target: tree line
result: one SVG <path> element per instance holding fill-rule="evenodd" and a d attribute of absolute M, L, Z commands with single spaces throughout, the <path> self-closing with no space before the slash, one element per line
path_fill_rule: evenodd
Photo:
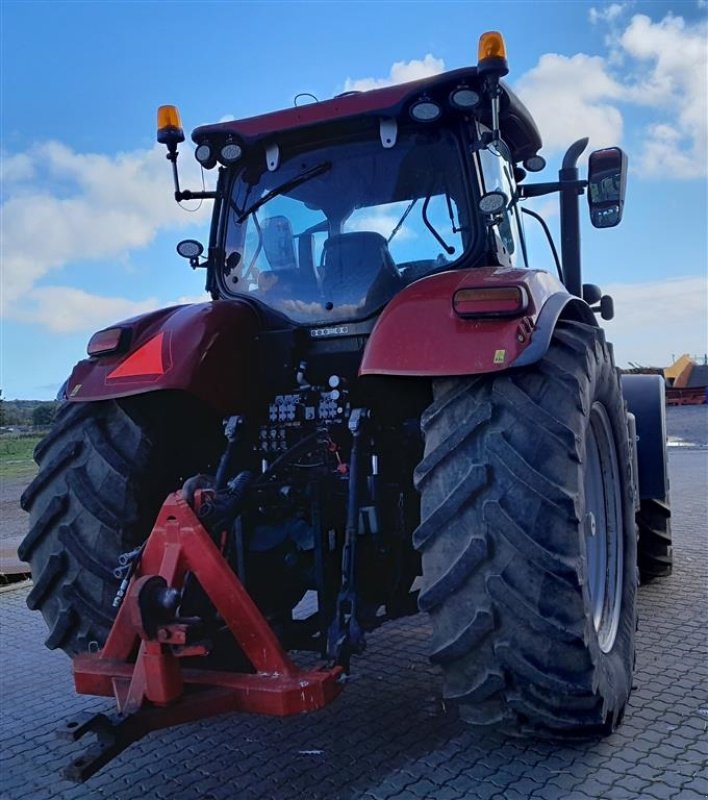
<path fill-rule="evenodd" d="M 51 424 L 61 403 L 57 401 L 15 400 L 5 400 L 0 394 L 0 428 L 7 428 L 44 427 Z"/>

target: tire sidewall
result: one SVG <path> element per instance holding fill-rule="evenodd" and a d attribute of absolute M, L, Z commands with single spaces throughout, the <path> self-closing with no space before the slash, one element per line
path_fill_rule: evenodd
<path fill-rule="evenodd" d="M 592 620 L 588 570 L 582 521 L 586 514 L 583 474 L 579 475 L 580 496 L 578 540 L 581 554 L 581 579 L 584 603 L 587 610 L 587 641 L 595 667 L 597 686 L 606 701 L 606 725 L 610 731 L 618 722 L 631 691 L 632 677 L 635 655 L 637 567 L 637 535 L 633 498 L 634 491 L 626 410 L 617 373 L 607 346 L 602 342 L 593 357 L 588 372 L 588 391 L 582 420 L 581 470 L 587 468 L 586 436 L 590 421 L 590 411 L 594 403 L 600 403 L 606 411 L 613 437 L 621 490 L 618 500 L 623 527 L 621 534 L 622 562 L 622 584 L 618 628 L 613 645 L 608 653 L 602 652 Z"/>

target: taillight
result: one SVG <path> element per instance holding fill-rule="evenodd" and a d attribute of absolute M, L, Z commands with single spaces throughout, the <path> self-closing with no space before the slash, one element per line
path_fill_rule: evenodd
<path fill-rule="evenodd" d="M 463 318 L 514 316 L 524 313 L 528 307 L 529 299 L 525 287 L 518 286 L 461 288 L 456 291 L 453 297 L 453 309 L 456 314 Z"/>
<path fill-rule="evenodd" d="M 111 328 L 95 333 L 90 339 L 87 346 L 87 351 L 89 356 L 105 355 L 118 352 L 125 349 L 129 335 L 129 330 L 122 328 Z"/>

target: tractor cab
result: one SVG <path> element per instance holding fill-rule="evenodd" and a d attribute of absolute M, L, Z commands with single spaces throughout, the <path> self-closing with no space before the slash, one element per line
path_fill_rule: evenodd
<path fill-rule="evenodd" d="M 206 170 L 220 165 L 216 193 L 181 192 L 176 180 L 177 198 L 213 196 L 215 200 L 207 284 L 214 298 L 250 298 L 277 311 L 296 325 L 322 325 L 367 319 L 378 312 L 401 289 L 424 276 L 454 268 L 525 265 L 516 201 L 516 179 L 543 166 L 540 135 L 524 105 L 498 78 L 506 73 L 504 53 L 486 43 L 477 66 L 366 93 L 351 92 L 328 100 L 248 119 L 203 126 L 193 131 L 196 158 Z M 168 158 L 176 161 L 176 142 L 170 143 L 169 130 L 182 132 L 175 108 L 161 107 L 157 138 L 168 145 Z M 507 201 L 492 225 L 478 204 L 486 192 L 501 192 Z M 503 49 L 499 34 L 488 34 Z"/>

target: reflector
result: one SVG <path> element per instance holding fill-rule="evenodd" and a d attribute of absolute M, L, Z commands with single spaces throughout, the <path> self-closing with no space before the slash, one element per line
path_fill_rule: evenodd
<path fill-rule="evenodd" d="M 162 353 L 164 333 L 159 333 L 136 351 L 128 356 L 122 363 L 107 376 L 110 379 L 164 374 L 165 370 Z"/>

